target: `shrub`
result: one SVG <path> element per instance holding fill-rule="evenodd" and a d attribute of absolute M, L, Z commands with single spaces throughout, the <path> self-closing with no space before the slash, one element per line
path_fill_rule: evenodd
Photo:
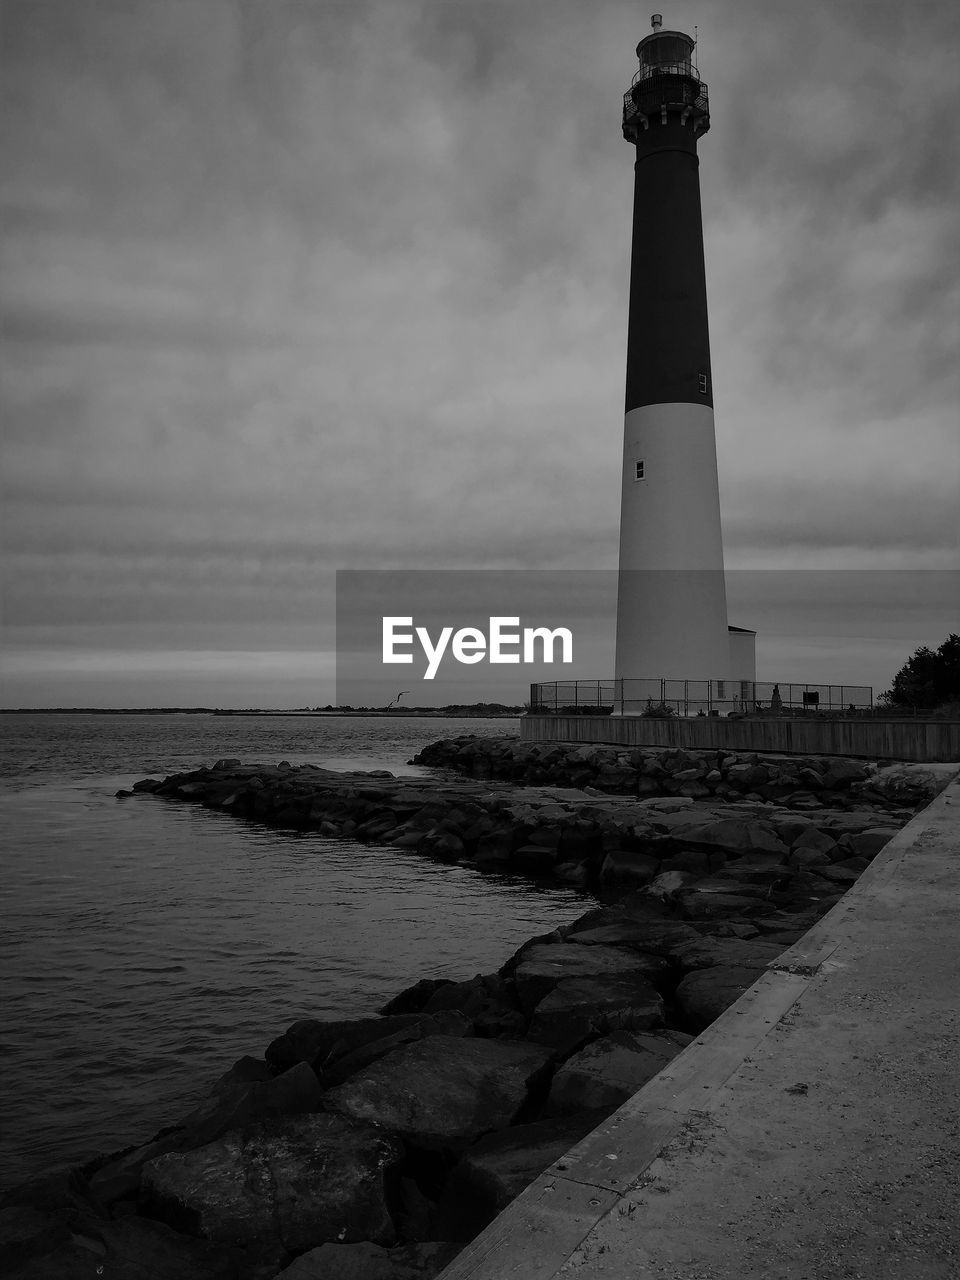
<path fill-rule="evenodd" d="M 648 697 L 645 709 L 640 713 L 642 717 L 664 719 L 672 717 L 675 713 L 674 707 L 664 702 L 654 703 L 652 699 Z"/>

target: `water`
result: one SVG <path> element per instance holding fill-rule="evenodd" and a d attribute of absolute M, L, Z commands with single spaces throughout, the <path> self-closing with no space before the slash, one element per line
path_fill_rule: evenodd
<path fill-rule="evenodd" d="M 263 828 L 211 811 L 143 796 L 117 800 L 114 792 L 136 780 L 211 763 L 220 756 L 423 774 L 405 763 L 423 744 L 462 732 L 495 735 L 516 732 L 515 720 L 407 720 L 167 716 L 0 716 L 0 829 L 4 833 L 0 903 L 4 923 L 0 950 L 5 1015 L 0 1042 L 6 1101 L 0 1136 L 0 1181 L 7 1185 L 57 1163 L 79 1160 L 145 1139 L 189 1110 L 198 1095 L 241 1054 L 262 1055 L 267 1043 L 300 1016 L 366 1016 L 405 986 L 424 976 L 462 978 L 494 969 L 526 938 L 575 918 L 593 902 L 583 892 L 443 865 L 404 851 Z"/>

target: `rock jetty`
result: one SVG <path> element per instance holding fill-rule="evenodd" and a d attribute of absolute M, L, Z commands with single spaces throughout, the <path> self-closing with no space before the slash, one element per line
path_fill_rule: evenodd
<path fill-rule="evenodd" d="M 633 748 L 601 743 L 524 742 L 516 737 L 463 736 L 435 742 L 415 757 L 415 763 L 453 769 L 470 777 L 503 780 L 524 785 L 550 785 L 581 788 L 607 793 L 646 796 L 678 795 L 690 798 L 776 800 L 792 808 L 814 810 L 854 801 L 884 808 L 916 808 L 930 802 L 948 782 L 952 766 L 897 764 L 879 768 L 875 763 L 833 756 L 773 755 L 644 747 Z"/>
<path fill-rule="evenodd" d="M 268 1044 L 261 1059 L 243 1058 L 214 1083 L 202 1105 L 142 1146 L 44 1176 L 7 1193 L 0 1207 L 1 1247 L 10 1276 L 23 1280 L 102 1274 L 121 1280 L 273 1280 L 409 1280 L 435 1276 L 521 1189 L 656 1074 L 839 899 L 912 810 L 906 805 L 931 786 L 851 761 L 796 762 L 551 745 L 545 752 L 508 740 L 460 739 L 432 747 L 419 758 L 472 776 L 409 778 L 218 761 L 215 767 L 136 784 L 129 795 L 202 804 L 240 817 L 400 847 L 415 854 L 597 886 L 607 901 L 568 926 L 527 942 L 495 972 L 458 981 L 426 976 L 365 1019 L 301 1019 Z"/>

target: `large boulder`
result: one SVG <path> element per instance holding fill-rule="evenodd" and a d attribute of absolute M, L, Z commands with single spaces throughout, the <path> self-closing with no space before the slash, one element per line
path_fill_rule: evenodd
<path fill-rule="evenodd" d="M 309 1062 L 326 1083 L 339 1082 L 360 1067 L 402 1045 L 436 1034 L 458 1035 L 469 1033 L 469 1025 L 429 1010 L 415 1013 L 332 1021 L 304 1020 L 296 1023 L 267 1047 L 265 1058 L 274 1071 L 281 1071 L 298 1062 Z"/>
<path fill-rule="evenodd" d="M 459 1149 L 488 1131 L 508 1126 L 526 1102 L 530 1085 L 549 1060 L 550 1052 L 541 1046 L 517 1041 L 437 1037 L 405 1047 L 367 1068 L 327 1094 L 324 1102 L 329 1109 L 354 1119 L 376 1123 L 427 1149 Z"/>
<path fill-rule="evenodd" d="M 769 824 L 738 817 L 724 817 L 714 821 L 690 826 L 674 831 L 674 836 L 681 834 L 684 844 L 721 850 L 733 856 L 749 853 L 773 853 L 785 857 L 789 850 Z"/>
<path fill-rule="evenodd" d="M 349 1052 L 363 1044 L 417 1023 L 420 1015 L 412 1013 L 347 1020 L 330 1020 L 302 1019 L 293 1024 L 267 1047 L 264 1058 L 276 1074 L 302 1061 L 323 1069 L 335 1048 L 342 1053 Z"/>
<path fill-rule="evenodd" d="M 215 1082 L 209 1093 L 181 1123 L 138 1148 L 129 1149 L 97 1163 L 87 1174 L 90 1191 L 105 1205 L 137 1195 L 142 1169 L 146 1163 L 172 1151 L 184 1151 L 208 1144 L 226 1132 L 271 1117 L 315 1112 L 321 1109 L 322 1088 L 316 1074 L 306 1062 L 300 1062 L 275 1078 L 264 1061 L 245 1056 Z"/>
<path fill-rule="evenodd" d="M 105 1206 L 109 1206 L 119 1199 L 135 1198 L 139 1189 L 142 1170 L 147 1163 L 169 1152 L 183 1150 L 185 1130 L 175 1128 L 136 1148 L 131 1148 L 97 1161 L 95 1169 L 90 1167 L 87 1178 L 91 1193 Z"/>
<path fill-rule="evenodd" d="M 772 825 L 779 838 L 790 847 L 804 834 L 817 831 L 818 827 L 812 820 L 802 815 L 786 810 L 778 810 L 772 818 Z"/>
<path fill-rule="evenodd" d="M 600 875 L 600 884 L 606 887 L 614 885 L 632 887 L 641 887 L 651 881 L 660 871 L 660 859 L 641 852 L 629 850 L 614 850 L 607 853 L 601 866 Z"/>
<path fill-rule="evenodd" d="M 884 848 L 887 843 L 898 833 L 898 829 L 890 827 L 873 827 L 856 834 L 846 836 L 846 842 L 851 852 L 855 856 L 871 859 Z"/>
<path fill-rule="evenodd" d="M 407 1044 L 436 1035 L 455 1036 L 473 1035 L 474 1025 L 466 1015 L 454 1009 L 448 1009 L 423 1017 L 416 1023 L 399 1029 L 376 1040 L 368 1040 L 348 1052 L 340 1053 L 337 1045 L 331 1053 L 324 1074 L 324 1086 L 328 1088 L 338 1085 L 362 1069 Z"/>
<path fill-rule="evenodd" d="M 742 995 L 762 975 L 763 969 L 758 967 L 720 965 L 713 967 L 695 970 L 683 978 L 677 988 L 675 996 L 677 1008 L 687 1029 L 695 1034 L 703 1030 Z"/>
<path fill-rule="evenodd" d="M 177 1141 L 180 1150 L 205 1145 L 230 1130 L 273 1116 L 300 1114 L 318 1111 L 321 1105 L 322 1089 L 316 1073 L 306 1062 L 300 1062 L 278 1076 L 265 1079 L 246 1080 L 242 1078 L 231 1079 L 229 1075 L 218 1082 L 210 1096 L 182 1122 L 184 1132 Z"/>
<path fill-rule="evenodd" d="M 658 957 L 623 948 L 599 944 L 587 946 L 572 941 L 553 944 L 538 944 L 526 950 L 513 975 L 521 1005 L 530 1013 L 561 979 L 602 975 L 639 975 L 651 977 L 661 974 L 664 969 L 664 961 Z"/>
<path fill-rule="evenodd" d="M 788 866 L 776 860 L 776 855 L 748 855 L 732 862 L 698 884 L 694 888 L 713 888 L 721 891 L 763 896 L 789 878 L 791 873 Z"/>
<path fill-rule="evenodd" d="M 396 1233 L 386 1205 L 384 1176 L 400 1159 L 402 1151 L 398 1143 L 375 1128 L 338 1115 L 322 1114 L 261 1122 L 191 1152 L 166 1154 L 144 1166 L 141 1191 L 144 1210 L 175 1228 L 223 1244 L 248 1245 L 276 1239 L 294 1253 L 330 1241 L 370 1240 L 382 1244 L 393 1244 Z"/>
<path fill-rule="evenodd" d="M 667 959 L 674 955 L 677 947 L 688 941 L 693 941 L 700 936 L 691 926 L 679 921 L 667 921 L 660 918 L 647 918 L 603 912 L 590 914 L 597 918 L 576 923 L 565 935 L 569 942 L 589 946 L 602 945 L 631 950 Z"/>
<path fill-rule="evenodd" d="M 725 855 L 703 849 L 689 849 L 680 851 L 662 861 L 660 869 L 665 873 L 672 871 L 683 871 L 695 876 L 706 876 L 725 861 Z"/>
<path fill-rule="evenodd" d="M 479 975 L 467 981 L 447 984 L 433 993 L 424 1006 L 424 1012 L 438 1020 L 455 1013 L 467 1019 L 481 1035 L 522 1034 L 527 1022 L 520 1012 L 513 987 L 498 974 Z"/>
<path fill-rule="evenodd" d="M 466 1151 L 448 1179 L 440 1207 L 446 1233 L 459 1240 L 469 1240 L 538 1176 L 597 1126 L 610 1113 L 608 1108 L 516 1126 L 484 1137 Z"/>
<path fill-rule="evenodd" d="M 453 1259 L 462 1248 L 459 1243 L 439 1242 L 415 1243 L 387 1249 L 368 1242 L 349 1244 L 324 1244 L 303 1254 L 279 1274 L 276 1280 L 433 1280 Z"/>
<path fill-rule="evenodd" d="M 810 929 L 824 915 L 824 908 L 819 904 L 809 904 L 800 908 L 789 910 L 780 908 L 762 917 L 755 917 L 752 923 L 756 924 L 764 941 L 782 943 L 781 935 L 786 933 L 795 934 L 785 945 L 790 945 Z"/>
<path fill-rule="evenodd" d="M 800 846 L 792 849 L 788 859 L 789 867 L 794 868 L 814 868 L 829 865 L 830 857 L 826 852 L 813 848 Z"/>
<path fill-rule="evenodd" d="M 900 824 L 891 819 L 887 813 L 871 809 L 862 808 L 843 811 L 829 810 L 823 813 L 818 824 L 838 841 L 845 834 L 855 833 L 878 826 L 899 829 Z"/>
<path fill-rule="evenodd" d="M 656 904 L 664 910 L 671 909 L 682 890 L 698 878 L 691 873 L 681 870 L 661 871 L 646 887 L 637 891 L 637 896 Z"/>
<path fill-rule="evenodd" d="M 421 979 L 392 998 L 380 1011 L 381 1015 L 407 1014 L 420 1012 L 432 995 L 442 987 L 454 985 L 450 979 L 440 978 L 438 979 Z"/>
<path fill-rule="evenodd" d="M 634 974 L 614 976 L 602 975 L 562 979 L 537 1006 L 532 1015 L 528 1035 L 530 1039 L 559 1050 L 569 1051 L 591 1036 L 618 1029 L 645 1030 L 663 1023 L 665 1003 L 655 987 L 642 975 Z"/>
<path fill-rule="evenodd" d="M 591 1108 L 616 1109 L 665 1066 L 692 1038 L 678 1031 L 664 1030 L 649 1033 L 617 1031 L 586 1046 L 567 1060 L 554 1076 L 546 1106 L 547 1114 L 554 1115 L 579 1112 Z"/>
<path fill-rule="evenodd" d="M 729 766 L 726 772 L 726 780 L 728 784 L 744 792 L 751 792 L 764 785 L 770 780 L 771 770 L 765 765 L 759 763 L 739 762 Z"/>
<path fill-rule="evenodd" d="M 822 772 L 824 788 L 836 790 L 849 788 L 851 784 L 863 782 L 874 770 L 874 765 L 841 757 L 831 757 L 824 760 Z"/>
<path fill-rule="evenodd" d="M 869 864 L 866 858 L 855 858 L 837 863 L 817 869 L 817 874 L 822 878 L 833 884 L 846 888 L 855 883 Z"/>
<path fill-rule="evenodd" d="M 764 913 L 768 908 L 767 894 L 755 886 L 728 882 L 713 884 L 704 883 L 688 887 L 677 897 L 677 907 L 686 918 L 697 921 L 725 920 L 731 917 L 741 917 Z"/>
<path fill-rule="evenodd" d="M 687 972 L 721 966 L 746 967 L 759 971 L 776 959 L 783 952 L 783 947 L 776 943 L 757 938 L 718 937 L 707 935 L 700 935 L 689 942 L 678 947 L 676 955 L 683 969 Z"/>
<path fill-rule="evenodd" d="M 795 836 L 791 843 L 791 847 L 794 852 L 801 849 L 819 852 L 829 856 L 837 846 L 835 837 L 813 823 L 804 826 Z"/>
<path fill-rule="evenodd" d="M 957 774 L 957 764 L 924 764 L 898 763 L 880 769 L 852 788 L 868 800 L 876 799 L 890 805 L 912 807 L 927 804 L 937 796 Z"/>
<path fill-rule="evenodd" d="M 693 801 L 689 798 L 660 796 L 639 801 L 637 808 L 652 814 L 664 814 L 682 812 L 688 813 L 694 809 Z M 651 772 L 661 773 L 659 763 L 651 757 L 643 766 L 643 773 L 647 774 Z"/>

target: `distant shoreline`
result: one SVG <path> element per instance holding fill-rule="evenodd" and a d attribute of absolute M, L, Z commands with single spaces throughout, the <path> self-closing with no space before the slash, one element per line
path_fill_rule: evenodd
<path fill-rule="evenodd" d="M 501 705 L 474 704 L 441 708 L 405 708 L 396 710 L 352 708 L 305 710 L 271 710 L 249 709 L 240 710 L 203 707 L 133 708 L 72 707 L 40 708 L 0 708 L 0 715 L 29 715 L 200 715 L 260 717 L 343 718 L 353 717 L 458 719 L 463 718 L 516 718 L 524 713 L 522 707 L 508 707 Z"/>

